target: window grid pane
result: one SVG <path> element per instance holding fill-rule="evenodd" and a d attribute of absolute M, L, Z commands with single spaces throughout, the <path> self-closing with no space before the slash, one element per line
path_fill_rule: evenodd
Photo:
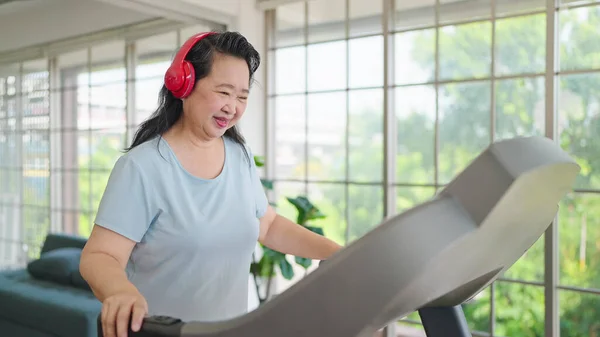
<path fill-rule="evenodd" d="M 298 144 L 308 159 L 323 146 L 314 142 L 323 127 L 314 121 L 326 110 L 331 121 L 337 118 L 340 124 L 336 136 L 346 136 L 345 154 L 340 143 L 335 159 L 306 162 L 307 173 L 319 165 L 327 166 L 327 174 L 302 178 L 281 177 L 277 166 L 274 175 L 280 181 L 295 179 L 310 184 L 340 186 L 329 200 L 316 199 L 324 205 L 331 205 L 331 199 L 348 206 L 344 219 L 349 241 L 354 240 L 371 227 L 360 224 L 360 206 L 371 205 L 369 179 L 356 173 L 369 171 L 373 181 L 382 177 L 374 165 L 394 162 L 395 173 L 390 181 L 395 207 L 389 214 L 401 212 L 432 197 L 492 141 L 521 136 L 546 135 L 548 125 L 555 125 L 560 145 L 575 157 L 583 169 L 575 187 L 578 192 L 563 202 L 555 224 L 559 227 L 560 247 L 546 246 L 544 235 L 504 274 L 495 286 L 493 296 L 488 288 L 464 307 L 471 330 L 495 336 L 522 335 L 526 332 L 543 335 L 548 303 L 544 297 L 545 275 L 545 259 L 559 249 L 560 286 L 600 289 L 600 284 L 594 280 L 594 265 L 600 258 L 595 240 L 594 210 L 600 207 L 600 163 L 593 158 L 600 158 L 598 138 L 591 135 L 600 134 L 597 74 L 600 69 L 597 30 L 591 27 L 600 21 L 600 4 L 588 5 L 594 1 L 577 2 L 580 8 L 561 8 L 570 1 L 560 3 L 556 41 L 559 49 L 558 68 L 547 67 L 546 24 L 551 18 L 546 17 L 546 1 L 440 1 L 437 9 L 434 1 L 421 1 L 418 5 L 398 0 L 385 0 L 394 11 L 391 16 L 388 70 L 380 64 L 384 41 L 362 49 L 360 36 L 369 35 L 363 42 L 383 39 L 382 31 L 363 23 L 377 16 L 367 10 L 359 12 L 361 1 L 348 0 L 349 8 L 339 7 L 337 13 L 328 13 L 327 19 L 316 14 L 326 0 L 307 1 L 307 41 L 298 44 L 306 51 L 305 61 L 293 68 L 283 67 L 270 68 L 281 83 L 276 86 L 297 85 L 296 95 L 306 86 L 307 102 L 315 95 L 348 94 L 346 102 L 339 99 L 323 100 L 335 108 L 330 110 L 314 103 L 303 106 L 309 125 L 304 124 L 304 148 Z M 392 136 L 397 139 L 391 153 L 378 152 L 383 157 L 369 156 L 355 150 L 362 140 L 383 137 L 384 112 L 393 116 Z M 361 127 L 356 127 L 357 109 L 376 111 L 375 105 L 367 102 L 358 94 L 363 87 L 366 92 L 381 89 L 390 104 L 372 117 L 360 116 Z M 597 327 L 586 323 L 569 331 L 564 324 L 575 324 L 584 318 L 566 315 L 561 308 L 561 337 L 594 333 Z M 286 146 L 287 133 L 277 128 L 273 131 L 275 153 Z M 551 89 L 546 82 L 556 73 L 556 105 L 549 106 L 546 97 Z M 591 304 L 580 309 L 594 311 L 593 301 L 571 300 L 569 305 L 561 299 L 561 307 L 576 311 L 576 304 Z M 307 82 L 287 81 L 295 72 L 306 74 Z M 269 93 L 274 101 L 288 95 L 283 89 Z M 282 112 L 274 103 L 268 113 L 281 116 Z M 345 35 L 338 20 L 347 14 Z M 387 202 L 383 193 L 376 194 L 380 206 Z M 350 191 L 362 191 L 358 204 Z M 285 49 L 275 47 L 270 55 L 280 55 Z M 515 293 L 521 294 L 510 301 L 510 307 L 504 300 Z M 546 119 L 548 109 L 553 110 L 553 120 Z M 383 73 L 388 72 L 388 83 L 383 83 Z M 344 119 L 341 112 L 344 108 L 349 111 Z M 579 298 L 586 295 L 573 291 Z"/>

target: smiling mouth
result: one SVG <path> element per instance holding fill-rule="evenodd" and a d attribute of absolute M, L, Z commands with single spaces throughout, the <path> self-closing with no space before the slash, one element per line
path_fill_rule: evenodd
<path fill-rule="evenodd" d="M 217 125 L 222 128 L 226 127 L 228 125 L 229 121 L 228 119 L 219 117 L 213 117 Z"/>

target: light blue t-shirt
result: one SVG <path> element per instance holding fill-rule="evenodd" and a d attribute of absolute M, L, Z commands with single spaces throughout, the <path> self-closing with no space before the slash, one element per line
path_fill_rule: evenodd
<path fill-rule="evenodd" d="M 109 229 L 137 242 L 126 267 L 128 278 L 146 298 L 150 315 L 168 315 L 187 321 L 212 321 L 226 319 L 247 313 L 249 269 L 259 233 L 259 219 L 266 211 L 268 202 L 255 166 L 250 149 L 247 147 L 249 158 L 245 156 L 242 146 L 225 136 L 225 163 L 222 172 L 214 179 L 202 179 L 194 176 L 185 170 L 164 138 L 157 137 L 136 147 L 119 158 L 112 171 L 95 220 L 95 224 Z"/>

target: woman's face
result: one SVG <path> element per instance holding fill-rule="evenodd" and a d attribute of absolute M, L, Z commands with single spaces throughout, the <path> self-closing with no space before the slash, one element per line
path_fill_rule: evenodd
<path fill-rule="evenodd" d="M 246 108 L 249 91 L 249 70 L 247 64 L 243 59 L 227 55 L 216 53 L 213 62 L 209 75 L 198 81 L 192 92 L 183 102 L 184 111 L 183 113 L 184 123 L 191 126 L 195 133 L 208 141 L 222 136 L 226 130 L 234 126 L 242 116 Z"/>

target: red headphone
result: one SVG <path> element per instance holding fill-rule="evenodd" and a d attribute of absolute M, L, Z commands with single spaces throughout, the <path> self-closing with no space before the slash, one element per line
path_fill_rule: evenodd
<path fill-rule="evenodd" d="M 197 34 L 189 38 L 178 51 L 173 60 L 171 65 L 166 72 L 164 78 L 164 82 L 167 89 L 177 98 L 185 98 L 192 92 L 195 82 L 195 73 L 193 65 L 188 61 L 185 58 L 192 47 L 201 40 L 207 36 L 217 34 L 214 32 L 206 32 Z"/>

